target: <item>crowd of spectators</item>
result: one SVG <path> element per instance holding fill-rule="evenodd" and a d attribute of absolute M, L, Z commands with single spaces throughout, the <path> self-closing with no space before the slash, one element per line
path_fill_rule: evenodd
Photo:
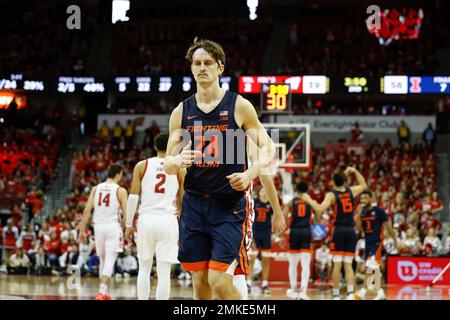
<path fill-rule="evenodd" d="M 44 203 L 44 194 L 46 190 L 53 178 L 55 167 L 61 144 L 61 140 L 57 128 L 49 124 L 44 124 L 40 132 L 33 130 L 26 131 L 11 129 L 3 129 L 0 141 L 0 206 L 4 208 L 11 208 L 13 223 L 17 226 L 24 213 L 34 216 L 39 215 Z"/>
<path fill-rule="evenodd" d="M 27 76 L 42 76 L 68 74 L 81 74 L 85 72 L 87 59 L 92 39 L 93 31 L 97 23 L 95 18 L 98 13 L 98 1 L 77 1 L 83 13 L 81 29 L 67 29 L 66 22 L 69 15 L 65 14 L 70 3 L 62 1 L 27 1 L 23 0 L 15 1 L 7 0 L 2 2 L 2 9 L 0 13 L 0 19 L 8 22 L 3 24 L 0 30 L 0 41 L 2 45 L 0 49 L 0 74 L 23 74 Z"/>
<path fill-rule="evenodd" d="M 350 4 L 330 10 L 323 8 L 304 8 L 297 18 L 291 20 L 289 28 L 289 40 L 286 59 L 284 63 L 277 71 L 281 74 L 319 74 L 352 76 L 359 75 L 381 76 L 387 74 L 423 74 L 433 72 L 436 68 L 437 62 L 435 53 L 445 35 L 445 1 L 436 1 L 431 3 L 411 4 L 398 8 L 399 10 L 411 8 L 417 11 L 421 8 L 425 11 L 419 36 L 417 40 L 397 40 L 386 46 L 380 45 L 379 40 L 369 33 L 364 21 L 369 16 L 365 13 L 367 6 Z M 332 26 L 328 25 L 325 21 L 333 21 Z M 381 10 L 389 8 L 381 7 Z"/>
<path fill-rule="evenodd" d="M 238 76 L 243 73 L 252 74 L 259 72 L 262 57 L 267 47 L 267 36 L 270 32 L 272 26 L 270 22 L 263 19 L 256 24 L 245 18 L 235 19 L 213 18 L 167 19 L 149 19 L 145 17 L 137 17 L 131 21 L 114 26 L 113 33 L 113 47 L 112 52 L 113 74 L 121 75 L 125 74 L 148 75 L 163 74 L 182 75 L 190 72 L 189 64 L 184 57 L 187 49 L 195 37 L 213 39 L 223 45 L 226 53 L 226 75 Z"/>

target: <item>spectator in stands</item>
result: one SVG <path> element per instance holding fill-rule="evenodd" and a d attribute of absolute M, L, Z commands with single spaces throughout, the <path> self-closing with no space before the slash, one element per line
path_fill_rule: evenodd
<path fill-rule="evenodd" d="M 107 121 L 105 120 L 104 120 L 102 125 L 100 129 L 99 130 L 99 135 L 104 141 L 108 141 L 109 143 L 111 136 L 111 130 L 109 126 Z"/>
<path fill-rule="evenodd" d="M 66 252 L 61 255 L 58 259 L 59 260 L 60 274 L 62 275 L 66 275 L 67 273 L 67 268 L 72 265 L 80 266 L 79 265 L 80 261 L 79 259 L 80 254 L 79 256 L 78 246 L 75 244 L 71 244 L 68 248 Z"/>
<path fill-rule="evenodd" d="M 99 266 L 100 262 L 98 257 L 96 254 L 92 254 L 89 259 L 87 263 L 88 268 L 87 269 L 88 273 L 92 276 L 97 277 L 99 276 Z"/>
<path fill-rule="evenodd" d="M 28 255 L 28 250 L 34 249 L 36 239 L 36 235 L 34 231 L 33 226 L 32 224 L 28 224 L 26 228 L 23 229 L 17 241 L 17 246 L 22 248 Z"/>
<path fill-rule="evenodd" d="M 448 228 L 447 232 L 447 236 L 444 241 L 444 244 L 443 253 L 449 256 L 450 256 L 450 228 Z"/>
<path fill-rule="evenodd" d="M 18 228 L 12 224 L 12 220 L 8 218 L 7 225 L 3 228 L 2 232 L 3 246 L 5 254 L 5 259 L 7 262 L 9 258 L 16 248 L 16 242 L 18 238 L 19 235 Z"/>
<path fill-rule="evenodd" d="M 123 133 L 123 128 L 120 123 L 120 121 L 116 121 L 115 125 L 113 129 L 113 138 L 112 142 L 114 150 L 115 149 L 117 149 L 119 145 L 120 139 L 122 137 Z"/>
<path fill-rule="evenodd" d="M 399 246 L 399 253 L 402 254 L 410 254 L 415 255 L 419 254 L 422 248 L 421 243 L 419 237 L 416 236 L 412 227 L 409 227 L 406 232 L 406 237 L 400 241 Z"/>
<path fill-rule="evenodd" d="M 442 247 L 441 245 L 441 241 L 436 235 L 435 229 L 431 227 L 428 231 L 427 235 L 424 240 L 423 245 L 424 250 L 424 254 L 429 255 L 439 255 L 440 252 Z"/>
<path fill-rule="evenodd" d="M 59 268 L 58 257 L 60 254 L 60 242 L 58 238 L 57 240 L 56 232 L 54 231 L 50 233 L 50 238 L 49 240 L 44 242 L 43 247 L 48 256 L 50 264 L 53 269 L 53 273 L 55 274 L 55 271 L 54 273 L 55 270 L 58 275 L 60 274 L 57 272 Z"/>
<path fill-rule="evenodd" d="M 45 252 L 43 247 L 39 247 L 37 252 L 34 257 L 34 261 L 33 270 L 36 275 L 50 275 L 51 271 L 51 265 L 48 256 Z"/>
<path fill-rule="evenodd" d="M 315 255 L 315 274 L 318 278 L 318 282 L 326 283 L 330 279 L 332 267 L 332 257 L 329 249 L 326 242 L 323 242 L 320 247 L 316 250 Z"/>
<path fill-rule="evenodd" d="M 135 134 L 135 128 L 133 123 L 132 120 L 128 120 L 127 123 L 127 125 L 125 129 L 126 148 L 129 150 L 133 146 Z"/>
<path fill-rule="evenodd" d="M 438 197 L 438 193 L 435 191 L 434 191 L 431 196 L 431 201 L 430 199 L 429 203 L 431 207 L 431 211 L 436 218 L 440 220 L 441 219 L 441 215 L 444 209 L 443 203 Z"/>
<path fill-rule="evenodd" d="M 434 149 L 436 141 L 436 136 L 435 131 L 432 124 L 430 123 L 429 123 L 427 128 L 425 129 L 423 133 L 422 138 L 425 144 L 426 148 L 435 150 Z"/>
<path fill-rule="evenodd" d="M 135 257 L 131 254 L 131 250 L 130 248 L 126 248 L 124 253 L 123 256 L 118 258 L 116 268 L 117 275 L 119 276 L 119 275 L 126 278 L 132 276 L 136 276 L 138 272 L 138 263 L 136 257 Z"/>
<path fill-rule="evenodd" d="M 28 257 L 20 247 L 15 250 L 15 254 L 14 252 L 9 259 L 7 266 L 8 266 L 8 274 L 12 274 L 23 275 L 27 274 L 30 267 L 30 261 Z"/>
<path fill-rule="evenodd" d="M 94 248 L 94 243 L 89 237 L 85 237 L 81 243 L 80 241 L 79 248 L 80 257 L 79 262 L 79 266 L 82 271 L 87 271 L 87 263 L 92 252 Z"/>
<path fill-rule="evenodd" d="M 404 142 L 409 143 L 410 141 L 410 130 L 406 123 L 402 120 L 399 125 L 397 131 L 399 141 L 399 145 L 400 145 Z"/>
<path fill-rule="evenodd" d="M 358 142 L 358 143 L 362 142 L 363 136 L 362 130 L 360 129 L 358 121 L 357 123 L 356 121 L 353 125 L 351 132 L 352 139 L 351 137 L 351 142 Z"/>

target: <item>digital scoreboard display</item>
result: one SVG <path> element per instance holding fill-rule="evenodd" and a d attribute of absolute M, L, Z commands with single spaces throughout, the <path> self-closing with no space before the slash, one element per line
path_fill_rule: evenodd
<path fill-rule="evenodd" d="M 450 76 L 437 76 L 415 77 L 411 76 L 409 79 L 409 93 L 428 93 L 433 94 L 450 93 Z"/>
<path fill-rule="evenodd" d="M 366 77 L 345 77 L 344 80 L 344 86 L 347 90 L 348 93 L 365 93 L 369 91 L 368 81 Z"/>
<path fill-rule="evenodd" d="M 450 76 L 384 76 L 381 80 L 381 92 L 387 94 L 446 94 L 450 93 Z"/>
<path fill-rule="evenodd" d="M 25 78 L 22 74 L 12 74 L 8 77 L 2 78 L 0 76 L 0 90 L 12 90 L 35 91 L 44 91 L 46 88 L 43 80 L 33 79 L 29 79 Z"/>
<path fill-rule="evenodd" d="M 95 77 L 81 77 L 59 76 L 57 83 L 57 91 L 61 93 L 78 93 L 82 92 L 89 93 L 101 93 L 105 92 L 105 84 L 95 79 Z"/>
<path fill-rule="evenodd" d="M 240 76 L 238 81 L 238 91 L 242 94 L 257 94 L 261 92 L 261 84 L 280 83 L 290 84 L 290 89 L 293 94 L 326 94 L 329 90 L 329 78 L 321 75 L 317 76 L 311 76 Z"/>
<path fill-rule="evenodd" d="M 267 113 L 283 113 L 290 112 L 291 108 L 291 95 L 290 84 L 284 83 L 270 83 L 268 84 L 262 84 L 260 92 L 261 98 L 261 104 L 262 112 Z"/>

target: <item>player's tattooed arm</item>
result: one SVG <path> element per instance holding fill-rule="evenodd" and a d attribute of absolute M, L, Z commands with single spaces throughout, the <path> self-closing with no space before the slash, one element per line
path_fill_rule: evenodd
<path fill-rule="evenodd" d="M 80 241 L 84 240 L 86 235 L 85 232 L 86 227 L 92 212 L 94 202 L 95 188 L 96 190 L 95 186 L 91 191 L 88 199 L 85 206 L 82 217 L 81 221 L 78 227 L 80 234 L 79 239 L 80 237 Z"/>
<path fill-rule="evenodd" d="M 191 150 L 192 144 L 191 140 L 183 147 L 184 140 L 183 137 L 183 131 L 181 127 L 183 112 L 183 105 L 181 102 L 173 111 L 170 117 L 169 124 L 169 138 L 167 147 L 166 158 L 164 162 L 164 169 L 167 174 L 172 175 L 176 175 L 181 168 L 187 168 L 191 166 L 196 158 L 201 157 L 201 151 L 197 150 Z"/>
<path fill-rule="evenodd" d="M 358 170 L 352 167 L 348 167 L 344 172 L 345 175 L 354 174 L 356 178 L 358 185 L 350 187 L 350 191 L 351 190 L 354 197 L 358 196 L 360 194 L 367 189 L 367 184 L 365 179 L 360 173 Z"/>

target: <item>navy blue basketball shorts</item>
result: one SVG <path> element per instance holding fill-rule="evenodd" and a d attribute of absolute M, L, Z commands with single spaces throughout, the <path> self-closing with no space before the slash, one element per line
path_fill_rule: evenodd
<path fill-rule="evenodd" d="M 215 270 L 233 275 L 237 266 L 241 268 L 244 274 L 248 274 L 248 261 L 246 237 L 249 225 L 250 192 L 241 197 L 226 197 L 207 194 L 198 194 L 186 191 L 183 197 L 179 231 L 179 246 L 178 259 L 186 271 L 194 271 Z"/>
<path fill-rule="evenodd" d="M 289 252 L 294 253 L 313 253 L 311 242 L 311 231 L 309 227 L 291 227 L 289 235 Z"/>
<path fill-rule="evenodd" d="M 253 231 L 253 238 L 255 246 L 258 252 L 259 251 L 270 251 L 272 247 L 271 244 L 271 230 L 260 229 L 254 228 Z"/>
<path fill-rule="evenodd" d="M 380 266 L 382 263 L 382 254 L 381 256 L 382 248 L 382 242 L 380 241 L 366 241 L 365 244 L 365 255 L 366 259 L 371 258 L 373 255 Z"/>
<path fill-rule="evenodd" d="M 353 259 L 355 255 L 356 243 L 356 235 L 355 230 L 353 226 L 341 225 L 337 225 L 332 228 L 331 235 L 332 240 L 330 246 L 330 250 L 333 257 L 333 262 L 342 262 L 342 261 L 350 263 Z"/>

